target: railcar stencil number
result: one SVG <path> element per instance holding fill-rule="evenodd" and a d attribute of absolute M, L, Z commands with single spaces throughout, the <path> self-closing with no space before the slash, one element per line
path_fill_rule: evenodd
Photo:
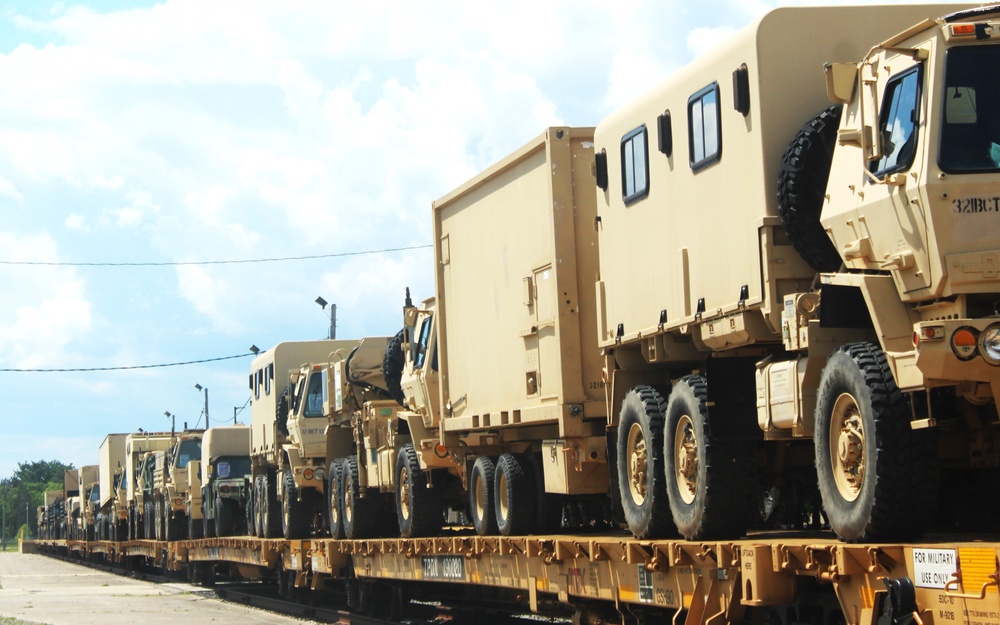
<path fill-rule="evenodd" d="M 464 559 L 460 556 L 427 556 L 422 559 L 423 579 L 465 580 L 464 563 Z"/>

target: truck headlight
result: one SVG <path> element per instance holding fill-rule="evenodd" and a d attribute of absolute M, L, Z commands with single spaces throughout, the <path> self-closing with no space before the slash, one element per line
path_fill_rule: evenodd
<path fill-rule="evenodd" d="M 1000 365 L 1000 324 L 994 324 L 987 327 L 980 335 L 978 341 L 980 353 L 988 363 L 995 366 Z"/>

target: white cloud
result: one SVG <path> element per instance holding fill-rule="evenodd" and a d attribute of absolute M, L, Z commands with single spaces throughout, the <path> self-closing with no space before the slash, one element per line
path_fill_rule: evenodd
<path fill-rule="evenodd" d="M 72 268 L 43 266 L 6 266 L 0 269 L 0 280 L 4 285 L 4 301 L 8 303 L 0 309 L 0 362 L 15 368 L 60 367 L 66 366 L 65 347 L 87 335 L 91 325 L 91 305 L 87 297 L 85 283 Z M 49 234 L 15 235 L 0 232 L 0 249 L 4 250 L 5 258 L 13 261 L 54 262 L 58 260 L 55 242 Z"/>
<path fill-rule="evenodd" d="M 86 219 L 82 216 L 75 213 L 72 213 L 65 218 L 64 225 L 71 230 L 85 231 L 87 230 Z"/>

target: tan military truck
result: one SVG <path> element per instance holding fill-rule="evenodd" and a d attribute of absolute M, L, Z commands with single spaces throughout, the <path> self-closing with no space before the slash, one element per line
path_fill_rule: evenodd
<path fill-rule="evenodd" d="M 169 448 L 164 452 L 153 451 L 152 489 L 154 520 L 154 534 L 156 540 L 174 541 L 188 538 L 193 528 L 196 537 L 200 536 L 202 523 L 200 483 L 198 479 L 190 480 L 190 474 L 197 472 L 189 470 L 189 462 L 201 460 L 201 442 L 203 430 L 185 430 L 175 436 Z M 198 493 L 189 493 L 193 482 L 197 489 Z M 189 506 L 195 507 L 189 510 Z"/>
<path fill-rule="evenodd" d="M 107 434 L 99 449 L 99 463 L 100 503 L 96 523 L 96 532 L 98 540 L 124 540 L 127 533 L 127 508 L 124 489 L 119 496 L 119 490 L 124 474 L 125 452 L 125 441 L 128 435 L 124 433 Z"/>
<path fill-rule="evenodd" d="M 210 427 L 204 434 L 201 447 L 202 457 L 199 463 L 203 530 L 204 537 L 245 535 L 246 506 L 249 499 L 251 478 L 250 441 L 250 426 Z"/>
<path fill-rule="evenodd" d="M 96 517 L 100 503 L 99 470 L 99 465 L 84 465 L 79 470 L 79 476 L 81 499 L 81 512 L 80 516 L 81 534 L 81 539 L 90 541 L 95 539 L 95 525 Z"/>
<path fill-rule="evenodd" d="M 128 435 L 125 444 L 125 497 L 127 512 L 128 536 L 130 540 L 152 537 L 146 533 L 145 502 L 144 492 L 139 484 L 143 461 L 150 452 L 167 450 L 175 440 L 175 436 L 168 432 L 136 432 Z"/>
<path fill-rule="evenodd" d="M 326 422 L 322 410 L 321 393 L 318 402 L 315 393 L 301 408 L 299 418 L 291 419 L 289 408 L 296 389 L 292 387 L 292 379 L 305 364 L 328 362 L 334 353 L 348 353 L 357 345 L 357 341 L 322 341 L 283 342 L 256 356 L 252 363 L 249 379 L 251 395 L 251 430 L 252 496 L 247 508 L 248 526 L 253 535 L 271 538 L 282 534 L 281 496 L 286 497 L 284 477 L 290 470 L 295 483 L 295 500 L 307 499 L 303 507 L 320 510 L 325 480 Z"/>
<path fill-rule="evenodd" d="M 414 443 L 401 448 L 396 464 L 398 521 L 405 535 L 433 534 L 441 526 L 440 506 L 469 510 L 478 533 L 520 534 L 558 529 L 561 496 L 606 495 L 609 486 L 605 450 L 606 412 L 601 365 L 598 349 L 594 284 L 598 266 L 591 128 L 549 128 L 541 136 L 433 204 L 436 296 L 419 307 L 406 306 L 402 385 L 407 410 L 400 414 Z M 461 488 L 444 489 L 449 474 L 461 479 Z"/>
<path fill-rule="evenodd" d="M 400 432 L 397 414 L 400 409 L 398 381 L 394 392 L 387 381 L 384 371 L 387 349 L 392 343 L 389 337 L 365 337 L 348 353 L 338 351 L 328 363 L 304 366 L 296 377 L 303 382 L 296 387 L 292 413 L 298 415 L 309 402 L 309 393 L 317 397 L 327 422 L 326 437 L 327 484 L 325 510 L 296 510 L 293 496 L 283 500 L 283 527 L 288 535 L 301 535 L 305 533 L 304 516 L 325 513 L 331 535 L 337 537 L 359 538 L 395 534 L 396 526 L 392 512 L 392 494 L 395 490 L 394 464 L 400 445 L 409 441 L 409 436 Z"/>
<path fill-rule="evenodd" d="M 1000 179 L 1000 95 L 992 69 L 1000 58 L 1000 8 L 957 11 L 956 5 L 790 8 L 774 10 L 599 124 L 595 136 L 600 248 L 599 317 L 619 492 L 629 527 L 640 538 L 679 533 L 692 541 L 739 536 L 752 524 L 776 520 L 778 526 L 797 526 L 819 515 L 845 541 L 903 540 L 922 533 L 938 500 L 938 467 L 997 467 L 999 443 L 996 412 L 1000 381 L 998 186 Z M 966 479 L 948 473 L 943 508 L 962 509 Z"/>

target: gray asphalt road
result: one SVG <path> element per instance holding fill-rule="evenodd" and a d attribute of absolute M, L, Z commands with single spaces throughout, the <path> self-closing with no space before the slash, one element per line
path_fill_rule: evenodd
<path fill-rule="evenodd" d="M 86 567 L 32 554 L 0 553 L 0 616 L 49 625 L 195 625 L 204 623 L 215 625 L 254 625 L 258 624 L 291 625 L 309 622 L 284 617 L 243 606 L 225 603 L 209 595 L 201 587 L 180 583 L 156 584 L 96 571 Z"/>

